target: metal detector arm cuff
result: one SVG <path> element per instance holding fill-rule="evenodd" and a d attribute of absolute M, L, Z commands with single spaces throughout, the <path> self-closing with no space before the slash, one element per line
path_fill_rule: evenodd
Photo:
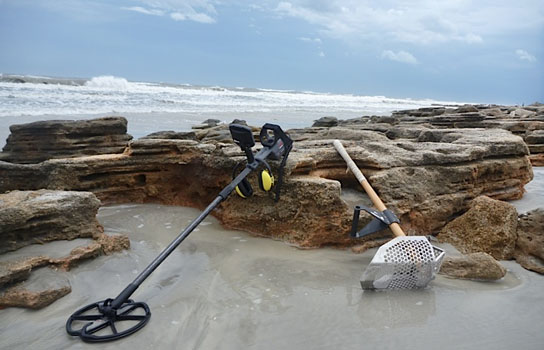
<path fill-rule="evenodd" d="M 229 129 L 232 137 L 234 141 L 245 153 L 248 160 L 248 163 L 252 163 L 254 161 L 254 157 L 253 153 L 251 149 L 255 144 L 255 143 L 252 131 L 248 126 L 236 124 L 230 124 Z"/>

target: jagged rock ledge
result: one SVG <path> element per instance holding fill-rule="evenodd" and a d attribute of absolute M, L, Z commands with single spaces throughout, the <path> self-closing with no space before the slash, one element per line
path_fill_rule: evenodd
<path fill-rule="evenodd" d="M 36 163 L 53 158 L 64 158 L 90 155 L 122 153 L 132 138 L 127 132 L 127 120 L 122 117 L 105 117 L 90 121 L 84 120 L 77 121 L 65 120 L 59 120 L 41 121 L 25 124 L 10 126 L 10 134 L 0 156 L 0 160 L 17 163 Z"/>
<path fill-rule="evenodd" d="M 130 244 L 127 235 L 118 235 L 110 236 L 103 233 L 103 229 L 95 217 L 101 202 L 92 193 L 86 192 L 40 190 L 36 191 L 16 191 L 0 194 L 0 307 L 15 306 L 33 308 L 43 308 L 71 291 L 71 287 L 63 271 L 74 268 L 82 261 L 128 248 Z"/>
<path fill-rule="evenodd" d="M 515 259 L 520 265 L 529 270 L 544 274 L 544 208 L 539 208 L 524 214 L 518 215 L 514 206 L 508 203 L 482 196 L 473 201 L 469 210 L 462 215 L 448 223 L 437 236 L 439 240 L 449 243 L 466 255 L 445 259 L 441 273 L 454 277 L 485 279 L 494 279 L 501 278 L 505 272 L 501 272 L 500 263 L 494 260 L 508 260 Z"/>
<path fill-rule="evenodd" d="M 532 179 L 532 169 L 528 157 L 529 151 L 522 138 L 502 129 L 472 129 L 433 128 L 417 125 L 407 128 L 392 124 L 354 122 L 333 127 L 315 127 L 288 131 L 295 143 L 286 167 L 286 177 L 280 202 L 276 203 L 266 194 L 259 191 L 247 201 L 233 195 L 213 213 L 226 226 L 289 242 L 301 247 L 318 247 L 328 245 L 345 246 L 355 244 L 346 234 L 351 228 L 352 206 L 344 202 L 344 193 L 353 190 L 360 194 L 360 188 L 352 174 L 346 173 L 345 163 L 332 147 L 332 140 L 340 139 L 381 197 L 400 218 L 404 229 L 411 234 L 427 234 L 437 232 L 452 218 L 467 210 L 472 199 L 480 195 L 503 200 L 522 198 L 524 185 Z M 53 159 L 34 164 L 0 162 L 0 191 L 49 189 L 93 192 L 104 204 L 133 202 L 138 203 L 151 202 L 204 208 L 230 182 L 233 167 L 245 158 L 239 148 L 232 143 L 227 126 L 213 123 L 211 127 L 195 130 L 194 135 L 169 133 L 167 140 L 158 135 L 131 141 L 123 153 Z M 255 176 L 250 176 L 250 182 L 257 188 Z M 363 202 L 367 199 L 361 194 L 357 199 Z M 85 126 L 92 125 L 93 121 L 86 121 Z M 275 171 L 278 164 L 271 162 Z"/>
<path fill-rule="evenodd" d="M 395 138 L 400 134 L 404 137 L 420 137 L 420 126 L 429 129 L 457 129 L 461 130 L 466 128 L 501 129 L 507 130 L 523 138 L 530 151 L 530 158 L 534 166 L 544 166 L 544 104 L 536 103 L 529 106 L 468 105 L 455 108 L 438 106 L 413 110 L 406 110 L 394 112 L 391 116 L 380 116 L 364 117 L 334 122 L 327 118 L 326 125 L 334 125 L 345 126 L 357 124 L 370 130 L 380 130 L 388 132 L 388 137 Z M 416 127 L 414 132 L 412 127 Z M 427 140 L 432 142 L 432 138 Z"/>

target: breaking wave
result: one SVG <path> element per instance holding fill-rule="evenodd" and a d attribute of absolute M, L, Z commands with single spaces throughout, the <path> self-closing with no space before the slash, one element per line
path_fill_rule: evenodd
<path fill-rule="evenodd" d="M 115 90 L 127 90 L 129 87 L 129 82 L 124 78 L 112 76 L 100 76 L 92 78 L 84 84 L 87 87 L 106 89 Z"/>

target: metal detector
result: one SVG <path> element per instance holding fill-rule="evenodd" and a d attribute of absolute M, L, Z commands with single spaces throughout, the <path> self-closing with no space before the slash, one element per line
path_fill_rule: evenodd
<path fill-rule="evenodd" d="M 234 141 L 245 153 L 247 157 L 247 165 L 239 175 L 228 185 L 217 196 L 200 215 L 189 224 L 131 283 L 114 299 L 110 298 L 90 304 L 74 312 L 68 319 L 66 323 L 66 331 L 73 336 L 79 336 L 84 342 L 105 342 L 120 339 L 136 332 L 145 326 L 151 317 L 150 307 L 144 302 L 135 302 L 129 298 L 144 281 L 215 208 L 230 195 L 239 183 L 260 166 L 268 158 L 281 160 L 284 165 L 292 146 L 293 141 L 284 133 L 280 126 L 267 123 L 262 128 L 260 134 L 260 141 L 263 147 L 255 156 L 251 149 L 255 144 L 253 134 L 249 127 L 232 123 L 229 128 Z M 280 170 L 280 178 L 284 170 L 282 166 Z M 279 196 L 279 187 L 275 193 Z"/>

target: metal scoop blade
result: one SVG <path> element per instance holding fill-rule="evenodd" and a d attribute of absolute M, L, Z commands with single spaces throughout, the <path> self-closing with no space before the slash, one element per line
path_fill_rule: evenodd
<path fill-rule="evenodd" d="M 422 288 L 428 285 L 440 268 L 445 254 L 444 250 L 431 245 L 427 238 L 423 236 L 400 236 L 381 246 L 378 250 L 370 263 L 363 273 L 360 281 L 363 289 L 405 289 Z"/>

